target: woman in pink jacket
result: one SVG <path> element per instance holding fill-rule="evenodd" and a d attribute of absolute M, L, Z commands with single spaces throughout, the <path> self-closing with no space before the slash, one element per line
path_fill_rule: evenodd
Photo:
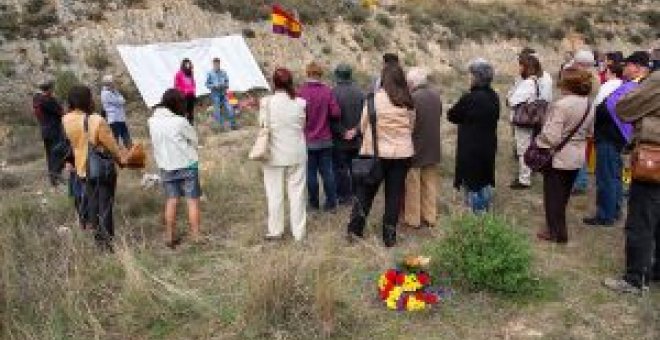
<path fill-rule="evenodd" d="M 190 59 L 186 58 L 182 61 L 180 69 L 176 74 L 174 84 L 175 88 L 182 93 L 185 99 L 186 113 L 186 117 L 192 126 L 193 125 L 194 119 L 194 111 L 196 100 L 196 85 L 193 72 L 193 65 Z"/>

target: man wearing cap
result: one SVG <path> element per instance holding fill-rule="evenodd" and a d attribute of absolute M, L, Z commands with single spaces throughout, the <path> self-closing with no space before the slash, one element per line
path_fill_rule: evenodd
<path fill-rule="evenodd" d="M 65 159 L 68 155 L 62 154 L 67 152 L 66 148 L 60 148 L 66 141 L 63 131 L 61 119 L 63 114 L 63 110 L 61 106 L 53 95 L 53 84 L 50 80 L 39 85 L 39 92 L 34 95 L 33 100 L 33 105 L 34 113 L 40 125 L 45 149 L 50 183 L 54 186 L 58 185 L 60 181 L 60 175 L 65 163 Z"/>
<path fill-rule="evenodd" d="M 214 106 L 214 117 L 223 129 L 225 124 L 225 118 L 221 111 L 224 110 L 226 117 L 230 124 L 230 128 L 234 131 L 237 127 L 234 110 L 227 97 L 227 91 L 229 87 L 229 79 L 227 74 L 221 67 L 221 62 L 219 58 L 213 58 L 213 68 L 207 75 L 205 85 L 211 92 L 210 96 Z"/>
<path fill-rule="evenodd" d="M 603 285 L 615 291 L 625 293 L 641 293 L 647 290 L 651 281 L 660 281 L 660 184 L 648 181 L 640 181 L 633 178 L 630 188 L 627 218 L 625 228 L 625 274 L 619 278 L 605 280 Z M 649 58 L 647 52 L 636 52 L 625 59 L 626 65 L 625 75 L 630 79 L 636 79 L 642 81 L 635 88 L 620 98 L 616 104 L 616 112 L 622 121 L 634 124 L 633 139 L 633 144 L 642 144 L 652 146 L 660 146 L 660 82 L 660 73 L 655 72 L 648 76 L 649 68 Z"/>
<path fill-rule="evenodd" d="M 132 142 L 126 121 L 126 112 L 125 108 L 126 100 L 116 88 L 113 77 L 112 75 L 105 75 L 102 80 L 103 85 L 101 93 L 101 101 L 102 107 L 105 113 L 106 119 L 109 124 L 114 136 L 118 143 L 122 144 L 125 148 L 130 149 L 132 145 Z"/>
<path fill-rule="evenodd" d="M 351 166 L 352 160 L 358 156 L 359 148 L 361 144 L 357 129 L 360 121 L 364 103 L 364 95 L 360 88 L 355 84 L 352 78 L 352 68 L 348 65 L 344 64 L 340 64 L 335 70 L 336 85 L 333 89 L 333 93 L 339 106 L 341 114 L 340 119 L 331 120 L 331 126 L 333 133 L 333 164 L 339 204 L 351 204 L 354 191 L 351 179 Z"/>

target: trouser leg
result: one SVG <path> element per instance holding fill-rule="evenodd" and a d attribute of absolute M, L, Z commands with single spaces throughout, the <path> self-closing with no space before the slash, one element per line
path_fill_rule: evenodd
<path fill-rule="evenodd" d="M 265 165 L 263 168 L 264 183 L 268 205 L 268 236 L 281 236 L 284 231 L 284 191 L 283 193 L 285 167 L 278 167 Z"/>
<path fill-rule="evenodd" d="M 224 118 L 221 111 L 222 107 L 221 98 L 216 94 L 211 93 L 211 97 L 213 104 L 214 109 L 213 114 L 214 118 L 218 123 L 221 127 L 224 127 Z"/>
<path fill-rule="evenodd" d="M 527 166 L 524 160 L 524 155 L 529 146 L 531 142 L 532 134 L 532 130 L 527 128 L 515 127 L 514 132 L 515 137 L 516 147 L 518 158 L 518 180 L 521 184 L 526 185 L 531 185 L 531 179 L 532 173 L 531 169 Z"/>
<path fill-rule="evenodd" d="M 660 184 L 654 184 L 642 183 L 633 180 L 631 185 L 627 219 L 625 229 L 626 243 L 625 247 L 626 257 L 626 269 L 625 280 L 638 287 L 648 283 L 652 274 L 653 258 L 658 255 L 658 251 L 656 242 L 660 226 Z"/>
<path fill-rule="evenodd" d="M 430 166 L 422 167 L 420 174 L 420 185 L 421 211 L 420 209 L 421 216 L 421 220 L 432 226 L 436 225 L 438 217 L 437 210 L 437 198 L 438 176 L 438 167 L 434 165 Z"/>
<path fill-rule="evenodd" d="M 115 235 L 113 214 L 114 206 L 114 201 L 116 186 L 116 177 L 109 180 L 101 182 L 98 193 L 99 209 L 99 228 L 97 228 L 97 240 L 104 243 L 108 243 L 112 241 Z"/>
<path fill-rule="evenodd" d="M 334 209 L 337 204 L 336 184 L 334 174 L 333 167 L 332 148 L 328 148 L 320 150 L 320 171 L 323 181 L 324 192 L 326 199 L 325 203 L 324 208 L 329 209 Z"/>
<path fill-rule="evenodd" d="M 622 164 L 621 156 L 615 146 L 610 143 L 604 142 L 596 144 L 596 158 L 597 156 L 596 169 L 597 199 L 597 217 L 606 221 L 611 222 L 615 220 L 619 214 L 622 185 L 621 178 Z"/>
<path fill-rule="evenodd" d="M 58 185 L 59 175 L 61 169 L 58 169 L 58 164 L 59 160 L 57 159 L 58 155 L 54 151 L 55 146 L 57 142 L 54 138 L 44 137 L 43 139 L 46 156 L 47 169 L 48 173 L 48 178 L 52 186 Z"/>
<path fill-rule="evenodd" d="M 302 240 L 305 234 L 306 228 L 306 209 L 305 192 L 306 168 L 304 164 L 287 167 L 287 189 L 290 207 L 290 222 L 293 236 L 297 240 Z"/>
<path fill-rule="evenodd" d="M 310 208 L 315 209 L 320 209 L 319 196 L 319 192 L 318 175 L 320 163 L 320 154 L 319 150 L 308 150 L 307 171 L 307 180 L 308 200 Z"/>
<path fill-rule="evenodd" d="M 368 215 L 372 206 L 373 200 L 378 191 L 382 179 L 379 179 L 375 184 L 369 184 L 361 182 L 356 184 L 356 199 L 352 209 L 350 220 L 348 226 L 348 232 L 358 236 L 363 236 L 364 229 Z"/>
<path fill-rule="evenodd" d="M 352 195 L 350 172 L 350 154 L 345 150 L 334 148 L 333 151 L 333 169 L 337 190 L 337 197 L 340 202 L 348 202 Z"/>
<path fill-rule="evenodd" d="M 194 95 L 188 95 L 186 98 L 186 117 L 191 125 L 194 125 L 194 111 L 195 107 L 196 99 Z"/>
<path fill-rule="evenodd" d="M 576 170 L 566 170 L 550 169 L 544 175 L 544 203 L 546 222 L 547 228 L 552 238 L 558 242 L 567 242 L 568 236 L 566 222 L 566 208 L 570 197 L 571 191 L 577 172 Z"/>
<path fill-rule="evenodd" d="M 573 190 L 581 191 L 585 191 L 588 189 L 589 177 L 587 169 L 585 164 L 578 172 L 576 178 L 573 185 Z"/>
<path fill-rule="evenodd" d="M 405 224 L 416 227 L 421 226 L 420 206 L 420 202 L 423 198 L 421 196 L 421 177 L 420 179 L 421 172 L 420 168 L 411 168 L 408 173 L 405 185 L 405 197 L 404 220 Z"/>
<path fill-rule="evenodd" d="M 385 210 L 383 218 L 383 240 L 386 246 L 393 246 L 396 241 L 396 226 L 399 218 L 400 206 L 405 194 L 405 183 L 409 166 L 409 159 L 397 159 L 395 160 L 383 160 L 384 166 L 385 196 Z"/>
<path fill-rule="evenodd" d="M 230 127 L 232 128 L 236 128 L 237 124 L 236 123 L 236 119 L 234 109 L 232 105 L 229 102 L 228 98 L 224 95 L 221 99 L 225 112 L 230 123 Z"/>

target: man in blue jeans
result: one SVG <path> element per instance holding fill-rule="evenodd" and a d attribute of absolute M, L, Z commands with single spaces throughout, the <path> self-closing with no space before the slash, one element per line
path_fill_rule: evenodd
<path fill-rule="evenodd" d="M 221 69 L 221 62 L 219 58 L 213 58 L 213 69 L 208 73 L 205 84 L 207 88 L 211 91 L 210 97 L 214 105 L 214 117 L 223 129 L 225 125 L 225 118 L 221 111 L 224 111 L 224 114 L 229 121 L 231 130 L 237 129 L 237 127 L 234 110 L 227 97 L 227 92 L 229 85 L 229 79 L 227 73 Z"/>
<path fill-rule="evenodd" d="M 125 148 L 130 149 L 132 145 L 132 141 L 126 121 L 126 100 L 117 89 L 112 75 L 107 75 L 102 78 L 103 85 L 101 93 L 101 101 L 103 110 L 104 110 L 106 119 L 109 124 L 114 136 L 118 143 L 121 143 Z"/>
<path fill-rule="evenodd" d="M 625 146 L 632 142 L 633 128 L 631 124 L 623 122 L 617 115 L 616 104 L 627 94 L 637 88 L 648 71 L 648 58 L 646 54 L 633 53 L 626 61 L 626 68 L 619 67 L 621 74 L 626 81 L 609 95 L 596 109 L 595 132 L 596 149 L 597 211 L 595 217 L 583 219 L 583 222 L 588 225 L 601 225 L 605 226 L 612 225 L 620 216 L 623 197 L 622 173 L 623 165 L 621 154 Z"/>
<path fill-rule="evenodd" d="M 341 112 L 332 89 L 321 81 L 323 70 L 319 64 L 313 62 L 307 66 L 306 72 L 309 79 L 301 87 L 298 92 L 298 96 L 306 100 L 306 119 L 304 131 L 308 153 L 307 169 L 308 197 L 310 209 L 316 210 L 320 209 L 318 175 L 321 175 L 326 198 L 324 210 L 329 211 L 335 211 L 337 204 L 337 191 L 333 167 L 333 138 L 331 128 L 331 120 L 338 121 L 341 117 Z"/>

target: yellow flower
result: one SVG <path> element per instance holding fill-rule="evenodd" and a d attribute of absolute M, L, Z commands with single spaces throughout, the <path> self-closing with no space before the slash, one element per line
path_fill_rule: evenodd
<path fill-rule="evenodd" d="M 406 308 L 409 311 L 420 311 L 424 309 L 426 304 L 424 301 L 420 300 L 413 296 L 409 296 L 408 302 Z"/>
<path fill-rule="evenodd" d="M 404 282 L 402 286 L 405 292 L 413 292 L 417 291 L 422 288 L 423 288 L 422 284 L 418 281 L 417 275 L 413 274 L 409 274 L 405 276 L 405 278 Z"/>
<path fill-rule="evenodd" d="M 403 292 L 403 289 L 400 287 L 394 287 L 390 293 L 390 294 L 386 302 L 387 307 L 390 309 L 396 310 L 397 308 L 397 303 L 399 299 Z"/>
<path fill-rule="evenodd" d="M 385 275 L 381 275 L 379 279 L 378 284 L 379 289 L 384 289 L 388 281 Z"/>

